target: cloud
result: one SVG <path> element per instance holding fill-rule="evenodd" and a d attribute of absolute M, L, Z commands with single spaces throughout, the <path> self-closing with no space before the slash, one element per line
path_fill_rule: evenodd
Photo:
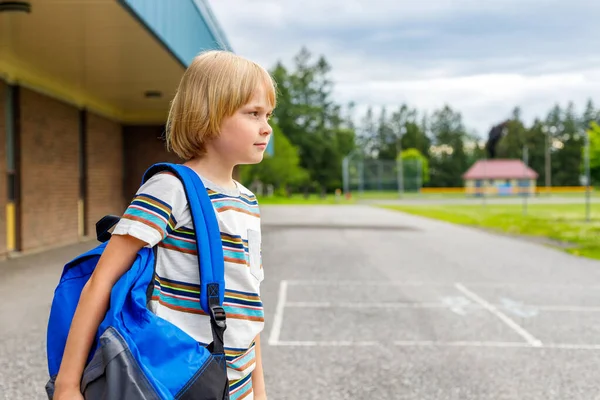
<path fill-rule="evenodd" d="M 429 113 L 445 103 L 462 112 L 466 125 L 483 136 L 492 124 L 508 116 L 515 106 L 521 106 L 525 121 L 530 122 L 536 116 L 543 117 L 555 103 L 564 105 L 573 100 L 581 109 L 588 98 L 595 98 L 600 105 L 600 56 L 593 53 L 600 47 L 600 26 L 592 18 L 600 12 L 600 3 L 583 0 L 509 0 L 482 1 L 478 0 L 370 0 L 308 0 L 301 2 L 285 0 L 216 0 L 209 2 L 236 52 L 271 67 L 279 60 L 291 66 L 293 57 L 304 45 L 314 54 L 323 54 L 332 66 L 332 78 L 336 85 L 336 99 L 339 103 L 356 102 L 360 111 L 369 105 L 395 107 L 405 102 Z"/>
<path fill-rule="evenodd" d="M 530 123 L 536 117 L 544 117 L 554 103 L 550 99 L 556 99 L 563 106 L 567 105 L 562 93 L 566 91 L 570 93 L 569 100 L 574 100 L 581 112 L 591 90 L 600 94 L 600 82 L 597 71 L 584 71 L 575 73 L 548 74 L 531 77 L 515 74 L 486 74 L 461 77 L 403 81 L 372 81 L 365 84 L 347 84 L 338 88 L 338 97 L 347 99 L 359 97 L 363 100 L 359 109 L 364 110 L 367 105 L 377 105 L 377 110 L 384 106 L 393 109 L 400 103 L 406 102 L 420 110 L 432 111 L 448 103 L 456 110 L 461 111 L 468 127 L 477 130 L 480 135 L 485 134 L 492 124 L 509 117 L 516 106 L 521 106 L 523 119 Z"/>

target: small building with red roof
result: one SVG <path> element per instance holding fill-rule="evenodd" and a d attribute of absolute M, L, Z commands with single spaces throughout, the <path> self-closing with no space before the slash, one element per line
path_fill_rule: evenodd
<path fill-rule="evenodd" d="M 463 174 L 466 194 L 478 196 L 487 195 L 532 195 L 536 193 L 536 181 L 538 177 L 538 173 L 526 165 L 523 161 L 516 159 L 492 159 L 488 160 L 479 160 Z"/>

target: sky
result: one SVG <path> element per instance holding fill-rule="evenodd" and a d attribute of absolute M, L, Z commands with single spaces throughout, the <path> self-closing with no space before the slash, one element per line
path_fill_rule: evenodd
<path fill-rule="evenodd" d="M 572 100 L 578 112 L 582 112 L 588 98 L 600 107 L 600 24 L 595 16 L 600 15 L 600 2 L 588 0 L 399 0 L 209 0 L 210 5 L 235 52 L 258 62 L 270 69 L 278 60 L 288 67 L 303 45 L 313 54 L 325 56 L 332 68 L 330 77 L 334 82 L 334 100 L 339 104 L 356 103 L 357 120 L 369 105 L 378 111 L 384 106 L 392 110 L 405 103 L 427 113 L 448 104 L 463 115 L 463 120 L 468 130 L 485 138 L 491 126 L 509 117 L 515 106 L 521 107 L 523 120 L 529 125 L 535 117 L 544 118 L 554 104 L 565 106 Z"/>

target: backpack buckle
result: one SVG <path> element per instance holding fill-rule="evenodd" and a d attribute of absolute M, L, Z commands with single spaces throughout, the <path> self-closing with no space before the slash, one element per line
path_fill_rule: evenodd
<path fill-rule="evenodd" d="M 226 315 L 224 310 L 222 306 L 214 305 L 216 306 L 211 306 L 211 317 L 220 328 L 225 328 L 226 326 Z"/>

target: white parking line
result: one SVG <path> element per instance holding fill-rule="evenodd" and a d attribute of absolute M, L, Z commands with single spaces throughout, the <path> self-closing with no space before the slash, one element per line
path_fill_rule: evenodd
<path fill-rule="evenodd" d="M 381 343 L 374 341 L 278 341 L 274 346 L 304 347 L 314 347 L 318 346 L 329 347 L 344 347 L 355 346 L 360 347 L 381 345 Z"/>
<path fill-rule="evenodd" d="M 455 287 L 455 282 L 423 281 L 395 281 L 391 280 L 387 281 L 351 280 L 338 280 L 334 281 L 320 280 L 288 280 L 288 285 L 325 286 L 412 286 L 451 287 Z M 491 288 L 514 287 L 531 287 L 532 282 L 487 282 L 476 281 L 472 282 L 462 282 L 462 284 L 472 287 L 486 287 Z M 538 288 L 591 289 L 600 289 L 600 285 L 593 285 L 577 283 L 541 283 L 535 282 L 535 287 Z"/>
<path fill-rule="evenodd" d="M 465 283 L 453 283 L 406 281 L 322 281 L 282 280 L 280 284 L 275 313 L 268 343 L 272 346 L 311 347 L 321 346 L 325 347 L 372 346 L 424 347 L 469 347 L 492 348 L 530 348 L 570 350 L 600 350 L 600 344 L 543 343 L 524 328 L 502 312 L 507 304 L 492 304 L 471 290 L 467 288 Z M 473 303 L 464 306 L 476 310 L 486 310 L 495 316 L 524 338 L 526 342 L 478 341 L 433 341 L 429 340 L 393 341 L 389 342 L 341 340 L 337 341 L 281 341 L 280 336 L 282 331 L 285 308 L 326 308 L 423 309 L 440 309 L 449 308 L 448 304 L 441 302 L 333 302 L 327 301 L 305 302 L 287 302 L 289 285 L 340 286 L 444 286 L 456 288 Z M 583 312 L 600 312 L 600 307 L 568 305 L 526 305 L 526 307 L 544 311 Z M 521 284 L 470 283 L 469 286 L 480 286 L 485 287 L 500 286 L 517 286 Z M 541 285 L 549 287 L 591 288 L 593 286 L 574 285 L 567 284 L 563 285 Z"/>
<path fill-rule="evenodd" d="M 532 347 L 528 344 L 523 342 L 506 342 L 484 341 L 447 341 L 449 342 L 441 341 L 395 341 L 393 345 L 404 347 L 475 347 L 489 347 L 512 348 L 521 348 L 525 347 L 527 348 Z"/>
<path fill-rule="evenodd" d="M 541 305 L 528 305 L 526 306 L 537 309 L 541 311 L 546 311 L 569 312 L 600 312 L 600 307 L 586 306 L 572 306 L 566 305 L 568 306 L 558 305 L 551 306 Z"/>
<path fill-rule="evenodd" d="M 557 343 L 555 344 L 546 344 L 542 346 L 542 348 L 553 349 L 576 350 L 600 350 L 600 344 L 563 344 Z"/>
<path fill-rule="evenodd" d="M 534 348 L 529 343 L 523 342 L 505 342 L 483 341 L 392 341 L 391 345 L 398 347 L 457 347 L 490 348 L 505 348 L 528 349 Z M 274 346 L 285 347 L 351 347 L 390 346 L 391 343 L 374 341 L 278 341 Z M 596 351 L 600 350 L 600 344 L 558 344 L 542 344 L 539 346 L 535 346 L 535 349 L 560 350 L 589 350 Z"/>
<path fill-rule="evenodd" d="M 361 303 L 345 302 L 338 302 L 334 303 L 330 302 L 287 302 L 285 307 L 294 308 L 447 308 L 447 306 L 442 303 L 416 303 L 384 302 Z M 476 308 L 481 308 L 478 304 Z"/>
<path fill-rule="evenodd" d="M 286 305 L 287 290 L 288 284 L 287 280 L 282 280 L 280 284 L 278 300 L 274 317 L 273 325 L 269 337 L 269 345 L 273 346 L 278 344 L 281 331 L 282 327 L 284 310 Z"/>
<path fill-rule="evenodd" d="M 366 281 L 350 280 L 324 281 L 315 280 L 288 280 L 289 285 L 325 286 L 444 286 L 451 287 L 455 284 L 452 282 L 432 282 L 410 281 L 372 281 L 364 280 Z"/>
<path fill-rule="evenodd" d="M 401 309 L 406 308 L 427 309 L 450 308 L 449 304 L 438 302 L 366 302 L 362 303 L 346 302 L 285 302 L 285 308 L 375 308 L 392 309 L 396 308 Z M 524 304 L 529 308 L 541 311 L 554 312 L 579 312 L 583 313 L 587 312 L 594 313 L 600 312 L 600 307 L 588 306 L 554 305 L 549 306 L 533 304 Z M 475 304 L 465 304 L 463 307 L 476 310 L 485 309 L 480 303 Z M 502 304 L 491 304 L 498 309 L 502 309 L 506 306 Z"/>
<path fill-rule="evenodd" d="M 526 340 L 532 347 L 541 347 L 543 343 L 507 316 L 498 310 L 496 307 L 468 289 L 460 283 L 456 283 L 455 287 L 469 298 L 479 304 L 504 322 Z"/>

